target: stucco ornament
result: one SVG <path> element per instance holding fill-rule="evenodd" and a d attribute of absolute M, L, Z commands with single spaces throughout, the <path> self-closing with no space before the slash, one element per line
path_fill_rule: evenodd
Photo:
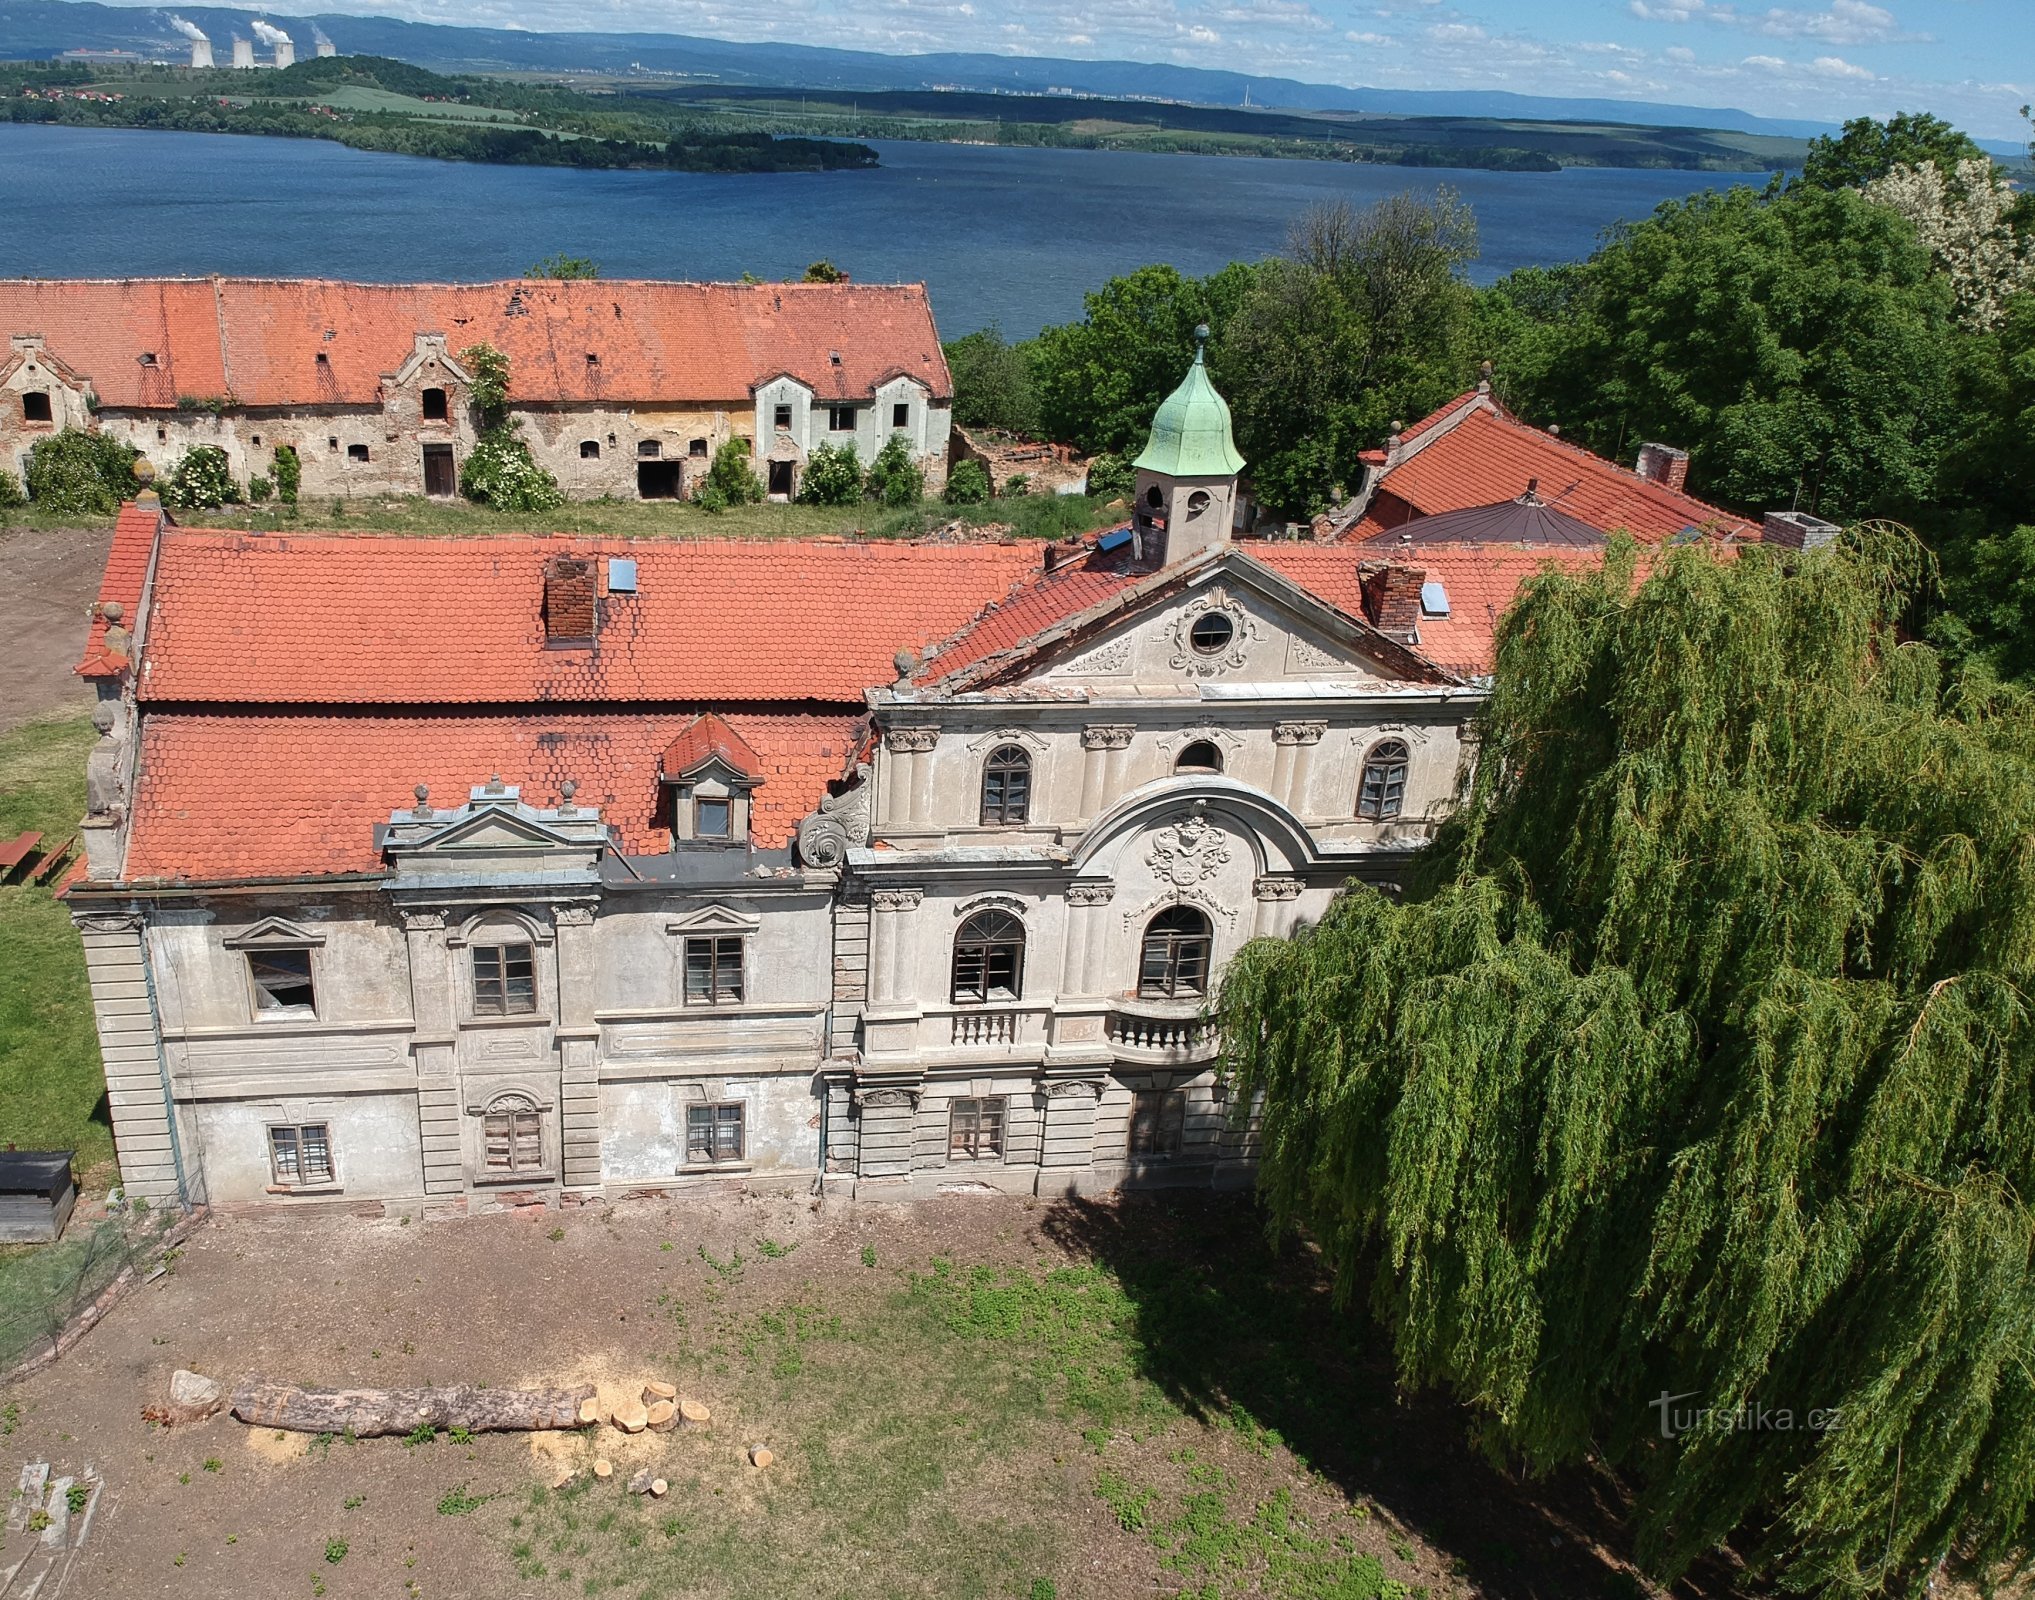
<path fill-rule="evenodd" d="M 849 847 L 866 845 L 870 835 L 870 766 L 858 762 L 852 782 L 841 793 L 824 797 L 816 811 L 803 818 L 797 829 L 798 857 L 806 867 L 833 868 L 842 865 Z"/>
<path fill-rule="evenodd" d="M 1224 590 L 1215 587 L 1182 608 L 1172 630 L 1173 648 L 1170 666 L 1198 677 L 1212 676 L 1244 666 L 1247 658 L 1247 645 L 1259 635 L 1258 626 L 1242 605 L 1230 598 Z M 1194 630 L 1197 624 L 1210 616 L 1227 620 L 1231 630 L 1220 648 L 1211 650 L 1197 646 Z"/>
<path fill-rule="evenodd" d="M 1232 860 L 1225 831 L 1206 819 L 1204 803 L 1197 802 L 1187 815 L 1155 833 L 1146 861 L 1162 880 L 1184 889 L 1213 876 Z"/>

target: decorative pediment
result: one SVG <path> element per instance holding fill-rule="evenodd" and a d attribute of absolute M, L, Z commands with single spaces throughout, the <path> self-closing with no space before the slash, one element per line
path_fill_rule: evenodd
<path fill-rule="evenodd" d="M 1020 727 L 1008 727 L 987 732 L 969 743 L 966 747 L 971 753 L 980 754 L 988 750 L 1008 745 L 1015 745 L 1037 751 L 1049 749 L 1049 742 L 1034 730 Z"/>
<path fill-rule="evenodd" d="M 450 354 L 445 336 L 441 334 L 417 334 L 413 351 L 400 368 L 384 381 L 396 386 L 406 385 L 414 381 L 427 362 L 435 359 L 443 377 L 463 385 L 471 386 L 471 376 Z"/>
<path fill-rule="evenodd" d="M 665 932 L 676 936 L 721 935 L 751 935 L 761 927 L 761 916 L 719 903 L 712 903 L 666 921 Z"/>
<path fill-rule="evenodd" d="M 483 806 L 445 827 L 405 843 L 401 848 L 411 853 L 474 852 L 560 848 L 583 848 L 586 840 L 553 828 L 519 811 L 505 807 Z"/>
<path fill-rule="evenodd" d="M 280 917 L 267 917 L 238 934 L 225 937 L 222 941 L 223 947 L 234 950 L 265 949 L 299 949 L 322 946 L 327 939 L 324 930 L 307 928 Z"/>

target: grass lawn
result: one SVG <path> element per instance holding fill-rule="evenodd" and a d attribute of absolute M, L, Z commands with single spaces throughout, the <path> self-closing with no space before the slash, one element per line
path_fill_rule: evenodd
<path fill-rule="evenodd" d="M 24 1148 L 75 1148 L 87 1188 L 111 1183 L 114 1148 L 105 1109 L 102 1070 L 81 947 L 66 910 L 45 887 L 0 884 L 0 1141 Z M 0 838 L 11 838 L 23 830 L 40 831 L 52 845 L 73 834 L 85 810 L 84 759 L 96 736 L 86 714 L 72 713 L 0 733 Z"/>
<path fill-rule="evenodd" d="M 715 514 L 681 501 L 570 501 L 550 513 L 505 513 L 463 501 L 398 498 L 308 500 L 293 509 L 274 503 L 172 513 L 180 525 L 297 532 L 355 531 L 454 537 L 554 532 L 632 538 L 747 539 L 834 537 L 910 538 L 958 520 L 985 529 L 1001 525 L 1023 538 L 1061 538 L 1115 525 L 1125 514 L 1121 503 L 1080 496 L 1037 496 L 995 501 L 983 506 L 953 507 L 934 500 L 901 511 L 867 503 L 843 507 L 770 504 L 740 505 Z M 56 527 L 104 524 L 107 519 L 43 518 L 32 507 L 0 512 L 0 526 Z"/>

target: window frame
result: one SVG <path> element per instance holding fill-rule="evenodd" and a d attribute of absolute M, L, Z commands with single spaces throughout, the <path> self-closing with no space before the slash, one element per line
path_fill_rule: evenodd
<path fill-rule="evenodd" d="M 692 838 L 699 841 L 729 842 L 734 839 L 735 801 L 733 796 L 705 795 L 696 793 L 692 796 L 693 820 Z M 713 813 L 720 818 L 721 826 L 717 829 L 709 829 L 705 824 L 710 808 L 719 808 Z"/>
<path fill-rule="evenodd" d="M 27 426 L 54 425 L 54 396 L 47 391 L 37 390 L 23 390 L 20 395 L 23 424 Z M 42 415 L 38 416 L 30 414 L 30 401 L 41 401 Z"/>
<path fill-rule="evenodd" d="M 1022 1000 L 1027 932 L 1023 919 L 1015 913 L 993 906 L 974 912 L 962 922 L 954 937 L 950 965 L 950 1003 L 956 1005 L 1012 1004 Z M 991 982 L 1000 965 L 1007 982 Z M 964 971 L 972 978 L 972 988 L 964 978 Z"/>
<path fill-rule="evenodd" d="M 911 405 L 909 401 L 892 403 L 892 419 L 891 426 L 893 431 L 908 431 L 911 426 Z"/>
<path fill-rule="evenodd" d="M 1020 827 L 1028 824 L 1034 774 L 1031 753 L 1018 744 L 1008 743 L 995 747 L 984 760 L 980 789 L 979 826 Z"/>
<path fill-rule="evenodd" d="M 1217 656 L 1229 649 L 1236 637 L 1236 620 L 1222 610 L 1210 610 L 1197 617 L 1190 625 L 1188 631 L 1189 644 L 1194 653 L 1205 656 Z M 1201 636 L 1203 628 L 1220 627 L 1220 636 L 1211 642 L 1204 642 Z"/>
<path fill-rule="evenodd" d="M 434 385 L 425 387 L 420 391 L 420 420 L 426 422 L 448 423 L 451 419 L 449 390 L 441 386 Z M 436 396 L 435 409 L 432 396 Z"/>
<path fill-rule="evenodd" d="M 266 1125 L 271 1177 L 269 1188 L 274 1191 L 301 1192 L 327 1191 L 341 1187 L 327 1119 L 297 1123 L 271 1123 Z M 315 1129 L 318 1143 L 322 1145 L 323 1173 L 314 1177 L 308 1171 L 308 1147 L 311 1142 L 307 1137 Z M 294 1177 L 284 1173 L 282 1141 L 278 1138 L 286 1134 L 290 1148 L 289 1160 L 295 1171 Z"/>
<path fill-rule="evenodd" d="M 746 1003 L 748 986 L 746 934 L 698 933 L 683 936 L 680 954 L 680 998 L 683 1006 L 696 1007 L 738 1006 Z M 697 994 L 693 982 L 696 954 L 704 954 L 705 983 Z M 733 970 L 732 993 L 724 993 L 723 974 L 730 952 L 732 946 Z"/>
<path fill-rule="evenodd" d="M 789 402 L 775 402 L 773 408 L 773 430 L 790 431 L 794 425 L 794 406 Z"/>
<path fill-rule="evenodd" d="M 1007 1158 L 1008 1096 L 958 1096 L 949 1101 L 948 1161 L 989 1162 L 1003 1163 Z M 993 1143 L 986 1148 L 986 1131 L 993 1126 Z M 964 1118 L 967 1125 L 967 1136 L 963 1136 Z"/>
<path fill-rule="evenodd" d="M 470 987 L 470 1010 L 473 1017 L 505 1018 L 537 1016 L 540 1010 L 535 942 L 528 939 L 497 938 L 487 942 L 475 941 L 468 945 L 468 971 Z M 527 965 L 528 1005 L 513 1005 L 511 987 L 514 981 L 510 952 L 523 951 L 521 959 Z M 483 997 L 483 981 L 499 987 L 498 1004 L 485 1003 Z M 497 972 L 484 981 L 481 969 L 484 957 L 493 957 Z"/>
<path fill-rule="evenodd" d="M 705 1170 L 747 1165 L 746 1102 L 741 1100 L 687 1102 L 683 1170 Z M 694 1130 L 696 1119 L 704 1116 L 708 1131 L 704 1144 L 695 1144 Z M 722 1153 L 722 1130 L 731 1125 L 734 1133 L 732 1153 Z"/>
<path fill-rule="evenodd" d="M 1213 965 L 1213 923 L 1206 913 L 1195 907 L 1178 904 L 1164 908 L 1147 921 L 1140 938 L 1135 994 L 1139 999 L 1158 1000 L 1206 999 Z M 1163 941 L 1162 978 L 1153 979 L 1155 941 Z M 1158 926 L 1169 919 L 1180 923 L 1192 919 L 1198 926 L 1193 930 Z M 1198 974 L 1189 987 L 1181 974 L 1198 966 Z"/>
<path fill-rule="evenodd" d="M 1177 1158 L 1183 1154 L 1187 1096 L 1184 1089 L 1134 1089 L 1131 1109 L 1126 1128 L 1126 1155 L 1133 1160 L 1163 1160 Z"/>
<path fill-rule="evenodd" d="M 1356 810 L 1357 820 L 1382 822 L 1395 820 L 1404 814 L 1404 804 L 1410 769 L 1411 746 L 1407 741 L 1394 737 L 1378 741 L 1368 749 L 1360 765 Z M 1377 776 L 1374 790 L 1373 773 Z"/>
<path fill-rule="evenodd" d="M 319 1015 L 316 947 L 311 945 L 276 945 L 256 944 L 243 949 L 250 990 L 251 1013 L 256 1021 L 299 1019 L 316 1020 Z M 257 968 L 257 964 L 279 957 L 302 957 L 304 966 L 303 985 L 309 992 L 309 1000 L 303 1004 L 263 1004 L 263 996 L 269 992 Z"/>
<path fill-rule="evenodd" d="M 481 1112 L 480 1174 L 483 1181 L 513 1181 L 548 1178 L 552 1171 L 545 1146 L 544 1109 L 533 1099 L 523 1092 L 497 1095 Z M 504 1123 L 501 1136 L 506 1140 L 506 1161 L 497 1165 L 492 1150 L 497 1123 Z M 518 1159 L 523 1140 L 527 1138 L 534 1148 L 527 1164 Z M 519 1126 L 527 1120 L 528 1128 Z"/>
<path fill-rule="evenodd" d="M 1183 772 L 1196 772 L 1220 775 L 1225 771 L 1225 754 L 1216 741 L 1205 739 L 1196 739 L 1183 746 L 1175 757 L 1173 769 L 1176 775 Z M 1214 759 L 1209 761 L 1190 763 L 1187 758 L 1192 752 L 1205 751 Z"/>
<path fill-rule="evenodd" d="M 857 430 L 856 413 L 858 408 L 851 404 L 831 404 L 827 406 L 828 418 L 828 432 L 833 433 L 851 433 Z"/>

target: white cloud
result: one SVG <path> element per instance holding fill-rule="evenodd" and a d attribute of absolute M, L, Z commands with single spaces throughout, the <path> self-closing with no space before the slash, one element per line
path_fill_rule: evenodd
<path fill-rule="evenodd" d="M 1770 55 L 1759 54 L 1745 57 L 1742 65 L 1761 71 L 1778 72 L 1787 71 L 1788 63 L 1781 58 Z"/>
<path fill-rule="evenodd" d="M 1877 75 L 1864 67 L 1848 62 L 1837 56 L 1824 56 L 1815 58 L 1810 68 L 1821 76 L 1868 81 L 1876 81 Z"/>
<path fill-rule="evenodd" d="M 1452 22 L 1432 25 L 1425 30 L 1427 38 L 1438 43 L 1449 44 L 1484 42 L 1489 36 L 1483 28 L 1473 24 Z"/>
<path fill-rule="evenodd" d="M 1685 46 L 1675 46 L 1667 48 L 1663 53 L 1664 57 L 1671 62 L 1681 65 L 1693 64 L 1697 59 L 1696 54 L 1693 50 Z"/>
<path fill-rule="evenodd" d="M 1699 21 L 1745 29 L 1768 37 L 1810 39 L 1837 44 L 1881 43 L 1926 36 L 1903 35 L 1891 10 L 1867 0 L 1834 0 L 1820 9 L 1771 8 L 1764 10 L 1743 10 L 1726 0 L 1628 0 L 1628 12 L 1638 20 L 1679 25 Z"/>
<path fill-rule="evenodd" d="M 1373 48 L 1391 47 L 1400 42 L 1391 36 L 1379 33 L 1351 31 L 1345 33 L 1344 38 L 1348 42 Z"/>

